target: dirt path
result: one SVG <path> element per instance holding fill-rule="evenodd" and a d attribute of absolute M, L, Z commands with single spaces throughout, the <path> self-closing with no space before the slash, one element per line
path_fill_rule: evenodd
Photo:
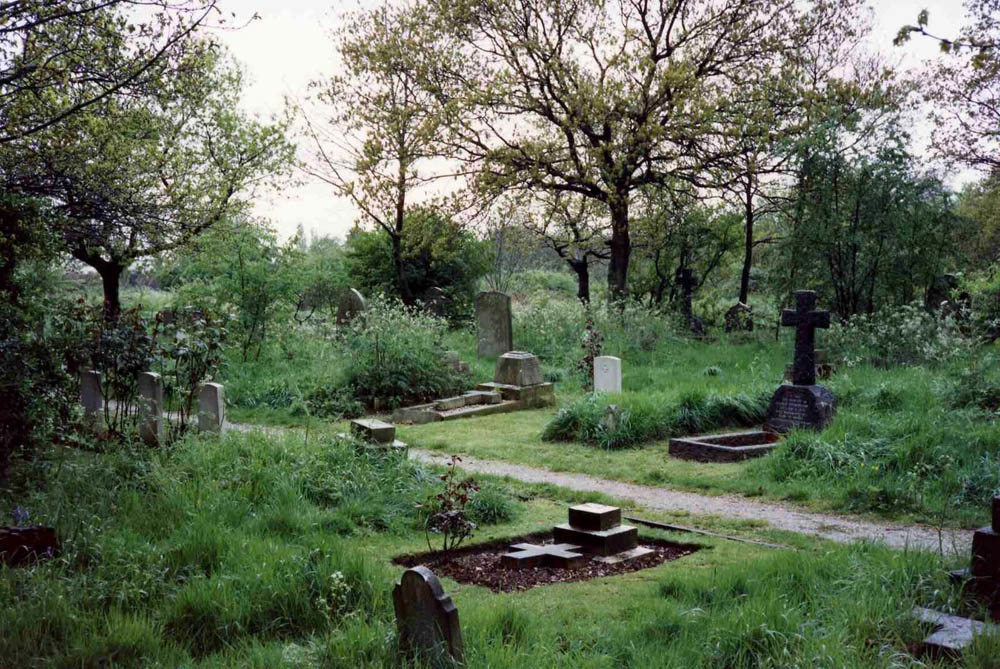
<path fill-rule="evenodd" d="M 967 555 L 970 550 L 973 532 L 968 530 L 939 530 L 926 526 L 874 522 L 853 517 L 804 511 L 776 502 L 765 502 L 733 495 L 705 495 L 662 487 L 653 487 L 597 478 L 583 474 L 560 472 L 501 461 L 480 459 L 462 455 L 462 468 L 470 472 L 510 477 L 529 483 L 547 483 L 578 491 L 602 493 L 615 498 L 631 500 L 644 507 L 662 511 L 682 511 L 697 515 L 714 515 L 723 517 L 765 521 L 775 528 L 802 534 L 816 536 L 843 543 L 862 540 L 879 541 L 897 549 L 914 548 Z M 411 457 L 427 463 L 447 465 L 448 455 L 410 448 Z M 282 428 L 227 423 L 227 428 L 242 431 L 262 430 L 270 434 L 280 434 L 288 429 Z"/>
<path fill-rule="evenodd" d="M 873 522 L 851 517 L 802 511 L 776 502 L 763 502 L 743 497 L 728 495 L 712 496 L 675 490 L 665 487 L 652 487 L 596 478 L 583 474 L 559 472 L 505 462 L 479 459 L 463 455 L 461 467 L 469 472 L 511 477 L 528 483 L 547 483 L 575 490 L 602 493 L 616 498 L 629 499 L 646 508 L 667 511 L 685 511 L 693 514 L 766 521 L 775 528 L 807 535 L 813 535 L 843 543 L 860 540 L 879 541 L 898 549 L 913 547 L 936 551 L 969 553 L 973 532 L 964 530 L 945 530 L 939 534 L 936 528 Z M 411 448 L 411 456 L 424 462 L 443 465 L 449 461 L 446 455 Z"/>

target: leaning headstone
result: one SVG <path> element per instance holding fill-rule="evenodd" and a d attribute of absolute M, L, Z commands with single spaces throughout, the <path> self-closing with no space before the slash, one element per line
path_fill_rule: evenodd
<path fill-rule="evenodd" d="M 198 424 L 200 432 L 221 432 L 225 423 L 225 409 L 224 386 L 217 383 L 206 383 L 201 386 L 199 394 L 199 403 Z"/>
<path fill-rule="evenodd" d="M 497 292 L 482 292 L 477 296 L 476 303 L 477 333 L 477 355 L 481 357 L 496 357 L 513 350 L 513 339 L 511 301 L 510 296 Z"/>
<path fill-rule="evenodd" d="M 365 299 L 357 289 L 352 288 L 343 293 L 338 303 L 336 322 L 341 325 L 349 323 L 366 309 L 367 304 Z"/>
<path fill-rule="evenodd" d="M 830 322 L 830 312 L 816 311 L 816 294 L 812 291 L 796 291 L 796 310 L 784 310 L 782 314 L 782 325 L 796 327 L 795 351 L 792 373 L 792 385 L 781 385 L 773 396 L 765 418 L 765 427 L 776 432 L 784 432 L 796 428 L 824 429 L 829 423 L 835 410 L 835 399 L 828 389 L 816 383 L 815 328 L 829 328 Z"/>
<path fill-rule="evenodd" d="M 146 445 L 154 446 L 163 445 L 165 441 L 165 426 L 163 418 L 163 411 L 164 393 L 161 375 L 153 372 L 140 373 L 138 379 L 139 429 L 140 437 Z"/>
<path fill-rule="evenodd" d="M 104 402 L 100 372 L 90 370 L 81 373 L 80 382 L 80 399 L 84 412 L 84 422 L 91 429 L 99 431 L 102 425 L 104 406 Z"/>
<path fill-rule="evenodd" d="M 622 373 L 621 360 L 614 356 L 601 356 L 594 359 L 594 388 L 596 392 L 600 392 L 613 393 L 617 394 L 622 392 Z"/>
<path fill-rule="evenodd" d="M 401 650 L 409 653 L 416 652 L 423 656 L 439 661 L 448 655 L 457 663 L 463 663 L 463 646 L 458 611 L 451 599 L 444 591 L 437 577 L 425 566 L 417 566 L 404 572 L 400 581 L 393 590 L 393 600 Z"/>

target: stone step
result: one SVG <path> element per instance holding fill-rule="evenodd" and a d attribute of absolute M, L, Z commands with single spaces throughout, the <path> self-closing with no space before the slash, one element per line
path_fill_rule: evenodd
<path fill-rule="evenodd" d="M 597 531 L 592 531 L 577 529 L 568 524 L 562 524 L 554 527 L 553 533 L 554 539 L 557 543 L 569 543 L 581 546 L 583 550 L 605 556 L 621 553 L 635 548 L 638 543 L 638 532 L 635 526 L 621 525 L 607 530 Z"/>

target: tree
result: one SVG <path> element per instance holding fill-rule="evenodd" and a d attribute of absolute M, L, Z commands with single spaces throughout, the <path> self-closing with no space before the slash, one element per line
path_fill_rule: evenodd
<path fill-rule="evenodd" d="M 385 233 L 391 243 L 395 291 L 406 304 L 411 304 L 416 294 L 407 283 L 403 257 L 404 226 L 414 193 L 439 176 L 421 170 L 439 153 L 442 125 L 430 95 L 418 85 L 421 54 L 430 53 L 434 37 L 421 13 L 414 9 L 404 10 L 384 5 L 378 9 L 349 15 L 335 37 L 345 74 L 311 84 L 318 102 L 328 106 L 332 113 L 323 125 L 314 124 L 301 106 L 297 108 L 315 148 L 305 170 L 333 187 L 339 195 L 350 198 L 362 213 L 362 220 L 373 223 Z"/>
<path fill-rule="evenodd" d="M 930 104 L 930 117 L 934 126 L 932 138 L 933 145 L 939 155 L 954 162 L 986 170 L 1000 169 L 1000 49 L 1000 0 L 966 0 L 965 5 L 968 22 L 954 38 L 940 37 L 929 32 L 929 15 L 925 9 L 917 16 L 917 25 L 905 25 L 894 40 L 897 45 L 903 44 L 916 34 L 938 41 L 942 51 L 942 58 L 932 66 L 924 79 L 925 95 Z"/>
<path fill-rule="evenodd" d="M 24 191 L 44 196 L 54 203 L 55 218 L 52 222 L 68 254 L 94 268 L 103 279 L 106 319 L 115 320 L 120 312 L 119 283 L 121 274 L 134 260 L 178 248 L 220 221 L 246 208 L 252 189 L 266 179 L 280 178 L 292 155 L 280 125 L 264 125 L 243 115 L 237 108 L 242 81 L 239 71 L 227 64 L 219 46 L 206 40 L 190 44 L 178 69 L 155 90 L 141 96 L 111 96 L 64 120 L 61 124 L 36 133 L 30 146 L 19 152 L 23 162 L 15 169 L 25 175 L 19 185 Z"/>
<path fill-rule="evenodd" d="M 574 193 L 598 202 L 607 209 L 610 224 L 608 285 L 613 299 L 625 298 L 631 249 L 630 207 L 633 194 L 646 186 L 680 180 L 702 186 L 705 169 L 725 157 L 715 152 L 724 145 L 710 141 L 722 131 L 720 124 L 756 69 L 769 69 L 787 53 L 820 35 L 849 29 L 857 2 L 846 0 L 812 2 L 807 5 L 789 0 L 665 0 L 655 3 L 626 0 L 429 0 L 450 41 L 434 55 L 434 69 L 427 83 L 447 109 L 462 108 L 463 116 L 451 118 L 451 143 L 460 159 L 476 170 L 479 189 L 493 193 L 515 188 Z"/>

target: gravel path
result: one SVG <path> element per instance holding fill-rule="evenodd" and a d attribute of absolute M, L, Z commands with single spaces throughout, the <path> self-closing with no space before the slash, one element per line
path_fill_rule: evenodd
<path fill-rule="evenodd" d="M 547 483 L 574 490 L 602 493 L 615 498 L 631 500 L 643 507 L 663 511 L 682 511 L 697 515 L 714 515 L 723 517 L 765 521 L 775 528 L 845 543 L 862 540 L 882 542 L 896 549 L 914 548 L 950 553 L 969 554 L 973 532 L 968 530 L 941 530 L 926 526 L 874 522 L 848 516 L 809 512 L 776 502 L 765 502 L 733 495 L 705 495 L 662 487 L 653 487 L 597 478 L 584 474 L 560 472 L 501 461 L 480 459 L 463 455 L 461 467 L 469 472 L 511 477 L 529 483 Z M 446 465 L 450 457 L 445 454 L 410 448 L 410 456 L 430 464 Z M 288 430 L 284 428 L 227 423 L 226 428 L 241 431 L 262 430 L 270 434 L 279 434 Z"/>
<path fill-rule="evenodd" d="M 911 547 L 934 551 L 969 553 L 973 531 L 961 530 L 944 530 L 940 534 L 936 528 L 873 522 L 851 517 L 801 511 L 779 503 L 758 501 L 733 495 L 709 496 L 662 487 L 653 487 L 601 479 L 582 474 L 561 472 L 504 462 L 462 456 L 461 467 L 470 472 L 510 477 L 530 483 L 547 483 L 575 490 L 602 493 L 616 498 L 629 499 L 646 508 L 667 511 L 685 511 L 694 514 L 767 521 L 774 528 L 824 538 L 843 543 L 861 540 L 879 541 L 898 549 Z M 411 456 L 427 463 L 446 465 L 449 458 L 439 453 L 410 449 Z"/>

